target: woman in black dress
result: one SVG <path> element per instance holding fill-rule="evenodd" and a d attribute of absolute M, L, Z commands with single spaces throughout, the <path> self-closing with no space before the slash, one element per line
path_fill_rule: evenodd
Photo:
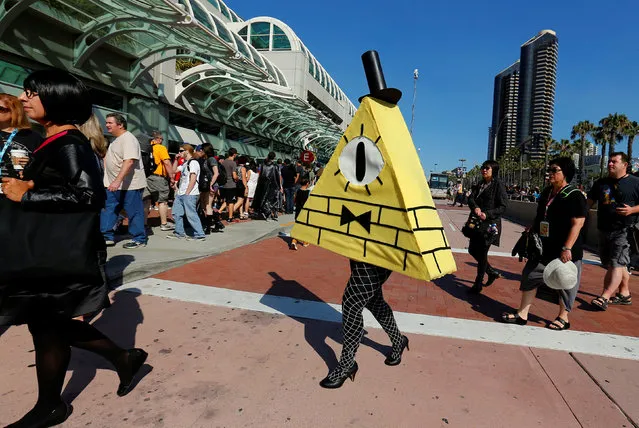
<path fill-rule="evenodd" d="M 472 215 L 481 220 L 480 230 L 471 235 L 468 250 L 469 254 L 477 261 L 477 272 L 474 284 L 469 291 L 473 293 L 480 293 L 484 286 L 490 286 L 495 280 L 501 276 L 488 262 L 488 253 L 491 245 L 499 246 L 501 231 L 501 217 L 507 206 L 507 196 L 505 186 L 497 177 L 499 169 L 499 165 L 496 161 L 486 160 L 481 167 L 482 181 L 473 188 L 468 200 L 468 204 Z M 487 282 L 483 284 L 484 274 L 488 274 Z"/>
<path fill-rule="evenodd" d="M 121 380 L 116 393 L 121 397 L 130 391 L 133 379 L 148 355 L 141 349 L 123 350 L 91 325 L 72 317 L 99 311 L 109 305 L 108 292 L 102 269 L 105 256 L 105 246 L 99 228 L 99 213 L 104 204 L 105 194 L 99 167 L 89 142 L 76 127 L 88 119 L 92 111 L 88 88 L 64 70 L 42 70 L 30 74 L 24 82 L 24 92 L 20 97 L 26 114 L 44 127 L 47 139 L 33 151 L 32 159 L 25 168 L 22 180 L 4 177 L 2 182 L 5 200 L 0 211 L 0 281 L 0 325 L 27 324 L 34 343 L 39 397 L 34 408 L 10 427 L 48 427 L 63 423 L 70 415 L 73 408 L 62 400 L 61 393 L 72 346 L 91 351 L 104 357 L 114 365 Z"/>

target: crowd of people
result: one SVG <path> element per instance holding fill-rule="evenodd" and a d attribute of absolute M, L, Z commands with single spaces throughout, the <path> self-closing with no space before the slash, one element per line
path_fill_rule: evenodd
<path fill-rule="evenodd" d="M 584 248 L 584 225 L 590 209 L 597 205 L 597 228 L 599 232 L 599 253 L 602 265 L 607 270 L 603 280 L 601 295 L 593 299 L 590 305 L 603 312 L 611 305 L 631 305 L 632 299 L 629 284 L 629 267 L 632 248 L 638 249 L 634 238 L 639 212 L 639 178 L 629 172 L 629 159 L 624 152 L 614 152 L 609 156 L 607 177 L 597 180 L 587 194 L 579 187 L 570 184 L 577 169 L 569 157 L 559 157 L 550 161 L 548 169 L 548 185 L 537 197 L 536 215 L 532 224 L 527 227 L 515 250 L 527 259 L 520 284 L 521 301 L 514 313 L 504 313 L 500 320 L 505 323 L 525 325 L 538 288 L 544 284 L 558 291 L 559 308 L 557 317 L 547 325 L 554 330 L 570 329 L 569 317 L 580 286 Z M 498 179 L 499 165 L 493 161 L 485 161 L 481 168 L 482 180 L 472 188 L 467 202 L 471 211 L 462 232 L 470 239 L 468 251 L 477 261 L 477 274 L 473 286 L 468 290 L 472 293 L 480 293 L 502 276 L 488 263 L 488 252 L 491 245 L 498 245 L 501 232 L 501 218 L 509 202 L 507 187 Z"/>
<path fill-rule="evenodd" d="M 239 154 L 235 148 L 230 148 L 224 156 L 218 156 L 210 143 L 195 145 L 183 143 L 175 156 L 171 156 L 159 131 L 153 131 L 148 142 L 127 131 L 127 119 L 117 112 L 106 116 L 105 130 L 115 139 L 107 145 L 102 129 L 95 116 L 80 128 L 92 142 L 96 155 L 103 169 L 104 185 L 107 190 L 105 207 L 101 215 L 101 230 L 107 247 L 115 245 L 115 234 L 124 217 L 128 218 L 128 230 L 131 240 L 122 246 L 126 249 L 134 249 L 146 245 L 149 232 L 148 219 L 150 211 L 157 208 L 160 219 L 160 231 L 172 232 L 166 238 L 203 241 L 209 233 L 222 231 L 227 223 L 249 219 L 277 220 L 279 213 L 293 214 L 295 195 L 305 179 L 311 187 L 322 172 L 318 164 L 302 164 L 299 160 L 294 164 L 288 159 L 275 161 L 275 152 L 271 152 L 260 166 L 255 159 Z"/>

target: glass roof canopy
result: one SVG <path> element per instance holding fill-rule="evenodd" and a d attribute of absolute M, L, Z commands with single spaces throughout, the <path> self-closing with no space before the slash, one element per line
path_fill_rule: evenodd
<path fill-rule="evenodd" d="M 104 44 L 133 59 L 130 69 L 130 84 L 135 85 L 144 72 L 161 63 L 176 58 L 195 58 L 205 63 L 209 71 L 214 71 L 217 77 L 203 76 L 192 70 L 183 73 L 178 89 L 180 98 L 186 100 L 184 106 L 195 106 L 203 114 L 212 116 L 220 122 L 239 127 L 246 126 L 253 128 L 263 121 L 259 134 L 290 145 L 301 147 L 303 141 L 292 141 L 293 135 L 306 131 L 307 135 L 322 135 L 314 140 L 313 146 L 332 150 L 341 135 L 339 128 L 304 101 L 291 95 L 286 79 L 279 69 L 247 42 L 230 30 L 222 20 L 207 11 L 199 0 L 0 0 L 0 38 L 13 21 L 30 7 L 77 30 L 80 35 L 73 41 L 74 67 L 81 69 L 91 55 Z M 194 84 L 211 92 L 210 98 L 225 98 L 239 109 L 229 117 L 224 117 L 225 112 L 216 107 L 219 103 L 198 105 L 198 99 L 188 100 Z M 198 77 L 186 87 L 180 84 L 193 76 Z M 248 122 L 243 122 L 242 117 L 251 117 Z M 241 115 L 248 109 L 251 115 Z M 273 110 L 281 113 L 270 114 Z"/>

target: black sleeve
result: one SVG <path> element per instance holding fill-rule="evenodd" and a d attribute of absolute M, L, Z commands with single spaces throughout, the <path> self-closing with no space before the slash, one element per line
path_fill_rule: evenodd
<path fill-rule="evenodd" d="M 570 218 L 583 218 L 587 217 L 587 206 L 586 199 L 581 192 L 574 192 L 570 194 L 570 199 L 567 201 L 569 206 L 568 207 L 570 214 Z"/>
<path fill-rule="evenodd" d="M 508 200 L 505 187 L 500 181 L 496 181 L 495 184 L 497 186 L 494 192 L 494 208 L 485 211 L 487 218 L 491 220 L 502 216 L 506 209 L 507 208 Z"/>
<path fill-rule="evenodd" d="M 470 208 L 471 212 L 475 210 L 476 207 L 477 209 L 477 204 L 475 199 L 478 193 L 480 184 L 471 187 L 471 193 L 468 198 L 468 207 Z"/>
<path fill-rule="evenodd" d="M 21 202 L 24 209 L 33 211 L 60 212 L 98 211 L 103 207 L 106 197 L 96 158 L 89 146 L 81 146 L 77 144 L 66 144 L 53 154 L 52 164 L 62 179 L 60 183 L 52 184 L 41 183 L 35 178 L 35 187 L 25 193 Z"/>

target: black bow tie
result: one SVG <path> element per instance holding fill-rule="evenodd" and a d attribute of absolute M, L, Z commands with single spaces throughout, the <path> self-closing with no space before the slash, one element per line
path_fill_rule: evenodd
<path fill-rule="evenodd" d="M 347 207 L 343 205 L 342 207 L 341 220 L 340 225 L 344 225 L 352 222 L 353 221 L 357 221 L 369 234 L 370 232 L 371 216 L 372 210 L 358 216 L 355 216 Z"/>

